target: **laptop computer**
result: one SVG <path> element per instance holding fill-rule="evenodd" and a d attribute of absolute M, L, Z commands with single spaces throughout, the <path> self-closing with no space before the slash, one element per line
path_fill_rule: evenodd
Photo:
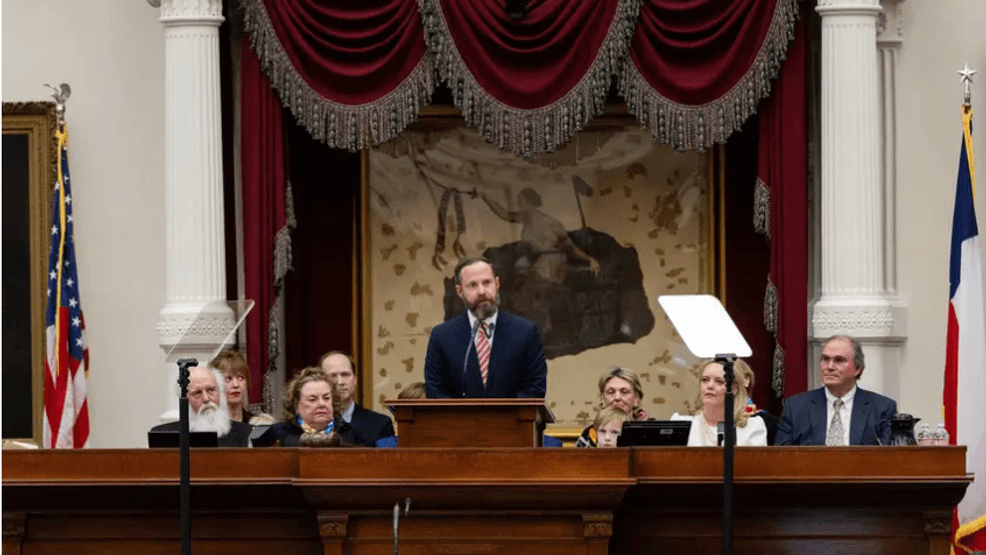
<path fill-rule="evenodd" d="M 152 448 L 178 448 L 180 439 L 178 431 L 148 431 L 148 445 Z M 195 431 L 189 433 L 189 443 L 190 447 L 218 447 L 218 436 L 216 432 Z"/>
<path fill-rule="evenodd" d="M 623 424 L 622 432 L 617 440 L 617 445 L 621 447 L 640 446 L 687 446 L 691 422 L 684 420 L 643 420 L 641 421 L 628 421 Z"/>

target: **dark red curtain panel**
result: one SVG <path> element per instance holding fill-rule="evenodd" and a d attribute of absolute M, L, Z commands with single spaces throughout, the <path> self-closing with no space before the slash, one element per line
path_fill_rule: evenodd
<path fill-rule="evenodd" d="M 771 80 L 776 76 L 792 36 L 798 9 L 798 0 L 644 0 L 630 47 L 628 63 L 624 64 L 619 83 L 620 91 L 629 108 L 659 141 L 684 149 L 704 148 L 716 143 L 723 143 L 756 110 L 760 100 L 770 94 Z"/>
<path fill-rule="evenodd" d="M 260 61 L 249 45 L 249 39 L 245 39 L 242 55 L 241 147 L 244 272 L 246 298 L 256 302 L 246 321 L 247 339 L 247 358 L 251 376 L 249 399 L 252 404 L 262 403 L 265 411 L 270 412 L 273 407 L 273 360 L 277 353 L 277 333 L 279 329 L 274 308 L 281 283 L 290 263 L 290 233 L 285 168 L 281 103 L 271 89 L 269 79 L 261 72 Z"/>
<path fill-rule="evenodd" d="M 627 0 L 533 0 L 527 3 L 527 13 L 515 22 L 506 15 L 504 0 L 422 0 L 422 15 L 426 23 L 440 77 L 452 90 L 456 107 L 462 111 L 469 125 L 476 127 L 488 140 L 509 151 L 527 156 L 551 150 L 567 141 L 603 108 L 612 80 L 625 53 L 629 36 L 635 22 L 637 3 Z"/>
<path fill-rule="evenodd" d="M 415 0 L 370 0 L 339 2 L 312 0 L 243 0 L 245 25 L 264 70 L 283 103 L 312 135 L 332 147 L 356 150 L 391 139 L 417 118 L 418 109 L 427 103 L 433 91 L 433 68 L 427 52 L 422 23 Z"/>
<path fill-rule="evenodd" d="M 807 216 L 807 141 L 806 70 L 808 13 L 798 22 L 796 35 L 770 97 L 763 102 L 760 113 L 760 138 L 754 221 L 757 228 L 769 239 L 771 247 L 770 275 L 765 298 L 765 323 L 777 338 L 772 367 L 772 386 L 776 396 L 785 397 L 805 391 L 807 387 L 807 287 L 808 265 Z"/>

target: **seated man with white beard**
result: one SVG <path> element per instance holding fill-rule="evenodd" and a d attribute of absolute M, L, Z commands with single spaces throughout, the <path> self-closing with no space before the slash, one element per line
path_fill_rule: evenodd
<path fill-rule="evenodd" d="M 215 370 L 210 370 L 204 367 L 195 367 L 190 370 L 188 392 L 189 414 L 189 428 L 191 432 L 202 431 L 213 431 L 217 433 L 219 447 L 250 447 L 250 434 L 253 427 L 248 424 L 231 420 L 223 387 L 224 380 L 222 374 Z M 156 426 L 150 431 L 180 431 L 180 422 L 171 422 Z"/>

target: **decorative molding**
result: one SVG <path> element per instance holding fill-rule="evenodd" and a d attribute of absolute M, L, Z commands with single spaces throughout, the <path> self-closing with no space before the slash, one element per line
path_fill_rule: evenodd
<path fill-rule="evenodd" d="M 878 22 L 878 42 L 891 41 L 902 42 L 904 34 L 903 30 L 905 21 L 902 5 L 905 0 L 882 0 L 881 4 L 883 11 Z"/>
<path fill-rule="evenodd" d="M 925 519 L 924 533 L 927 535 L 949 535 L 951 532 L 951 526 L 952 522 L 950 517 L 940 516 L 926 516 Z"/>
<path fill-rule="evenodd" d="M 6 538 L 11 537 L 21 538 L 25 535 L 26 521 L 26 515 L 22 513 L 3 513 L 2 518 L 2 536 Z"/>
<path fill-rule="evenodd" d="M 611 513 L 586 513 L 582 515 L 584 527 L 584 538 L 608 538 L 612 536 L 612 525 L 613 517 Z"/>
<path fill-rule="evenodd" d="M 318 517 L 319 531 L 320 537 L 324 540 L 344 540 L 348 533 L 348 514 L 332 513 L 319 513 Z"/>
<path fill-rule="evenodd" d="M 812 317 L 812 324 L 818 336 L 819 330 L 829 330 L 834 332 L 845 331 L 855 331 L 872 332 L 890 330 L 894 323 L 894 316 L 891 310 L 878 310 L 861 310 L 830 312 L 826 311 L 815 311 Z"/>
<path fill-rule="evenodd" d="M 233 329 L 236 321 L 231 317 L 225 318 L 221 317 L 199 318 L 190 317 L 182 319 L 160 318 L 156 326 L 156 330 L 160 338 L 185 337 L 220 337 L 225 338 Z"/>
<path fill-rule="evenodd" d="M 161 7 L 161 15 L 160 20 L 167 26 L 173 25 L 213 23 L 217 26 L 221 24 L 224 19 L 222 15 L 222 0 L 154 0 L 150 0 L 152 7 L 156 1 Z"/>

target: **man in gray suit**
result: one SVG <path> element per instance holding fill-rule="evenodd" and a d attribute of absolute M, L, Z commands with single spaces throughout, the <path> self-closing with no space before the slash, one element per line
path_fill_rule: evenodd
<path fill-rule="evenodd" d="M 775 440 L 775 445 L 867 445 L 888 444 L 890 439 L 890 420 L 896 415 L 896 402 L 884 396 L 859 388 L 856 384 L 866 366 L 861 345 L 853 338 L 846 336 L 833 336 L 826 341 L 820 360 L 821 379 L 825 387 L 794 396 L 786 400 Z"/>

